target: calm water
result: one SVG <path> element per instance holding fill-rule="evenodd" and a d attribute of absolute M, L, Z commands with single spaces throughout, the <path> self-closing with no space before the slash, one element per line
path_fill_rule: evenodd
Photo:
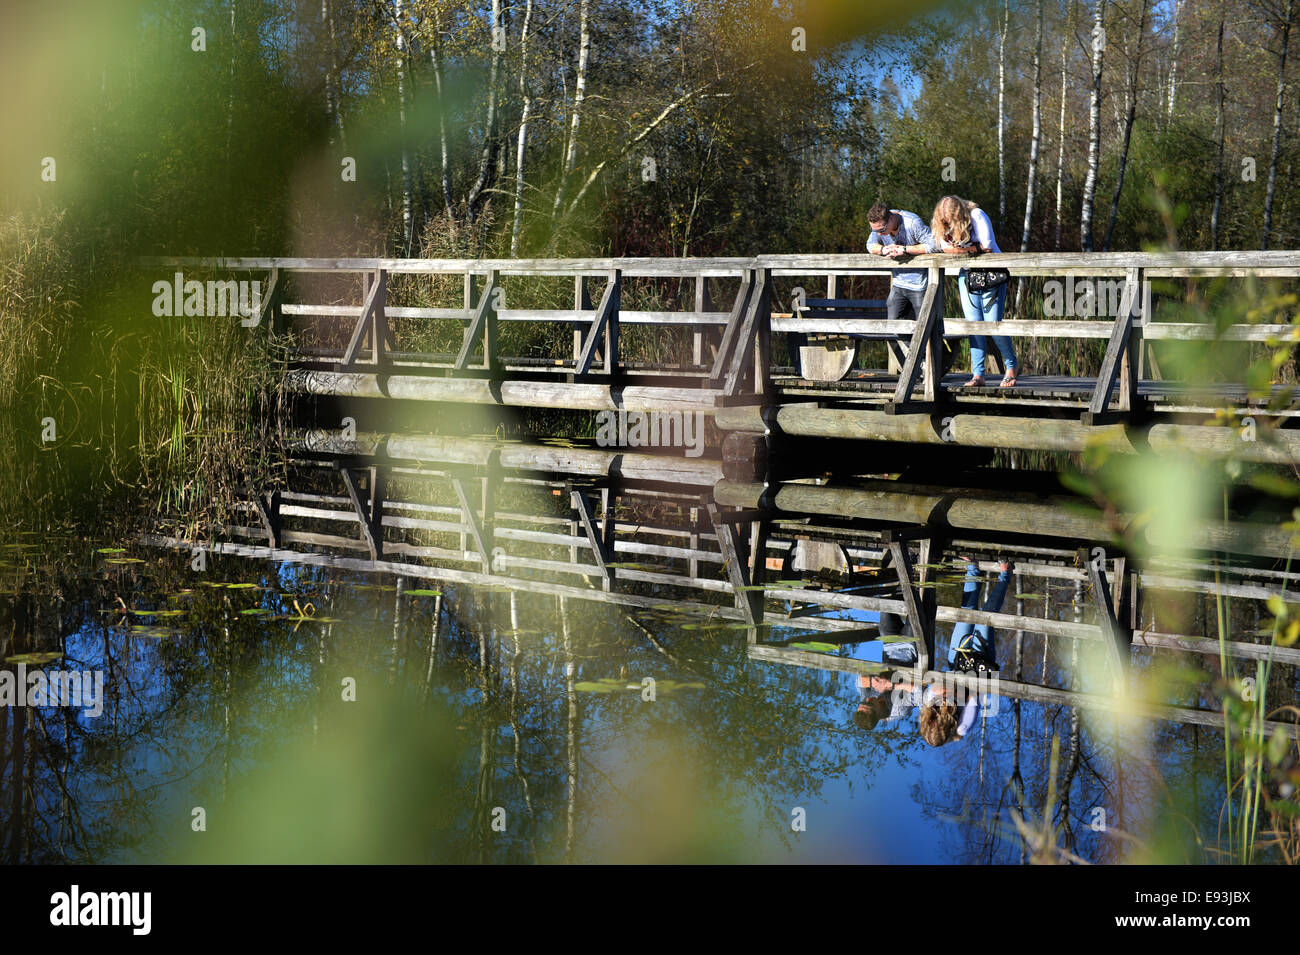
<path fill-rule="evenodd" d="M 472 523 L 452 518 L 459 501 L 439 472 L 391 477 L 384 554 L 373 563 L 335 465 L 290 470 L 281 543 L 272 550 L 252 509 L 216 537 L 223 546 L 165 546 L 166 528 L 146 527 L 128 541 L 24 539 L 9 547 L 8 568 L 60 552 L 64 573 L 17 588 L 3 601 L 4 666 L 103 674 L 102 714 L 58 706 L 0 706 L 0 801 L 4 861 L 671 861 L 1023 862 L 1044 846 L 1064 861 L 1201 861 L 1196 839 L 1214 839 L 1224 798 L 1222 731 L 1166 719 L 1120 718 L 1108 709 L 1001 696 L 989 701 L 966 738 L 934 748 L 919 737 L 916 711 L 866 730 L 855 717 L 864 698 L 850 660 L 880 661 L 874 610 L 824 610 L 786 618 L 788 606 L 769 599 L 764 627 L 750 628 L 737 615 L 716 541 L 696 491 L 609 491 L 616 539 L 642 548 L 618 552 L 613 583 L 559 569 L 594 560 L 571 500 L 574 476 L 505 481 L 479 530 L 497 550 L 486 581 Z M 1106 667 L 1088 642 L 996 631 L 1004 679 L 1104 695 Z M 1216 657 L 1137 650 L 1132 679 L 1169 702 L 1213 711 Z M 875 580 L 870 529 L 839 521 L 838 533 L 861 533 L 845 552 L 854 580 L 795 570 L 778 556 L 819 525 L 816 519 L 776 526 L 767 553 L 779 585 L 836 588 Z M 1005 611 L 1091 622 L 1081 583 L 1022 574 L 1012 582 Z M 961 569 L 950 549 L 935 568 L 939 606 L 959 605 Z M 976 555 L 987 588 L 997 556 L 1043 562 L 1047 556 L 988 545 Z M 1294 700 L 1294 669 L 1280 668 L 1267 691 Z M 1206 631 L 1205 597 L 1191 597 L 1183 622 Z M 1229 611 L 1243 632 L 1259 620 L 1252 601 Z M 604 594 L 625 594 L 641 605 L 610 604 Z M 953 625 L 939 624 L 941 649 Z"/>

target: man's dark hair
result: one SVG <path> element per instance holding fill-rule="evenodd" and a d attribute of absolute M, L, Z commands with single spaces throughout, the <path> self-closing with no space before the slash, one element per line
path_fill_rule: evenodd
<path fill-rule="evenodd" d="M 856 726 L 863 731 L 872 731 L 892 708 L 892 702 L 888 696 L 880 696 L 868 700 L 855 711 L 853 718 Z"/>
<path fill-rule="evenodd" d="M 867 222 L 871 224 L 888 222 L 893 212 L 888 205 L 882 201 L 878 201 L 871 206 L 867 213 Z"/>

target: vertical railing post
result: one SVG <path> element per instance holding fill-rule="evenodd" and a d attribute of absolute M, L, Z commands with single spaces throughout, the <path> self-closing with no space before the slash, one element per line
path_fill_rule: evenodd
<path fill-rule="evenodd" d="M 936 287 L 931 307 L 933 318 L 931 322 L 931 333 L 926 343 L 925 362 L 925 401 L 936 402 L 942 394 L 940 380 L 942 369 L 944 291 L 943 287 L 944 273 L 941 268 L 933 267 L 929 270 L 929 280 Z"/>
<path fill-rule="evenodd" d="M 504 294 L 499 290 L 500 274 L 492 270 L 487 276 L 484 292 L 489 298 L 485 319 L 483 344 L 484 350 L 484 368 L 494 371 L 499 366 L 498 343 L 498 327 L 497 298 Z"/>
<path fill-rule="evenodd" d="M 692 336 L 692 361 L 694 366 L 698 367 L 705 364 L 706 360 L 705 354 L 706 338 L 711 341 L 714 337 L 712 325 L 706 326 L 697 323 Z M 696 276 L 694 308 L 697 313 L 712 311 L 714 307 L 709 290 L 707 276 L 701 273 Z"/>
<path fill-rule="evenodd" d="M 754 371 L 753 392 L 757 395 L 770 394 L 771 355 L 772 276 L 770 269 L 764 269 L 762 275 L 761 293 L 757 305 L 757 326 L 755 331 L 754 354 Z"/>
<path fill-rule="evenodd" d="M 1146 320 L 1145 309 L 1147 299 L 1144 293 L 1144 269 L 1128 269 L 1125 286 L 1136 287 L 1136 293 L 1131 300 L 1133 312 L 1127 345 L 1121 360 L 1119 406 L 1122 411 L 1134 411 L 1139 406 L 1138 387 L 1140 376 L 1140 358 L 1143 346 L 1143 326 Z"/>
<path fill-rule="evenodd" d="M 386 314 L 386 295 L 388 274 L 386 270 L 380 269 L 374 273 L 372 290 L 375 294 L 371 311 L 371 322 L 373 341 L 373 358 L 375 366 L 382 366 L 388 362 L 385 347 L 389 332 Z"/>
<path fill-rule="evenodd" d="M 282 307 L 284 278 L 279 268 L 272 268 L 269 273 L 265 297 L 262 302 L 262 317 L 266 320 L 269 331 L 272 336 L 283 332 L 283 322 Z"/>
<path fill-rule="evenodd" d="M 1126 272 L 1125 286 L 1121 298 L 1119 313 L 1114 319 L 1111 333 L 1088 408 L 1081 416 L 1081 421 L 1088 425 L 1104 423 L 1110 418 L 1108 407 L 1112 389 L 1119 384 L 1118 404 L 1121 414 L 1127 414 L 1138 406 L 1137 384 L 1138 380 L 1135 353 L 1141 346 L 1141 329 L 1134 319 L 1142 312 L 1142 287 L 1144 279 L 1144 269 L 1130 267 Z"/>
<path fill-rule="evenodd" d="M 609 273 L 608 280 L 613 287 L 611 309 L 607 319 L 605 330 L 605 372 L 611 376 L 617 373 L 619 362 L 619 333 L 620 323 L 619 319 L 621 304 L 621 270 L 614 270 Z"/>
<path fill-rule="evenodd" d="M 591 311 L 593 307 L 588 288 L 586 275 L 576 275 L 575 282 L 574 309 L 576 313 Z M 584 342 L 584 331 L 587 326 L 579 313 L 573 324 L 573 356 L 576 362 L 581 356 Z"/>

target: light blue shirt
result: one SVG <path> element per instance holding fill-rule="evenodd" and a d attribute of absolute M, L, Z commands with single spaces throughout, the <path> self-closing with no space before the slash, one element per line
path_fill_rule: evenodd
<path fill-rule="evenodd" d="M 882 246 L 899 245 L 923 245 L 927 248 L 932 248 L 935 243 L 930 229 L 916 214 L 903 210 L 890 210 L 901 217 L 902 222 L 896 236 L 885 236 L 873 231 L 867 241 L 868 246 L 877 244 Z M 919 291 L 926 289 L 928 282 L 928 269 L 898 269 L 893 272 L 892 283 L 900 287 Z"/>

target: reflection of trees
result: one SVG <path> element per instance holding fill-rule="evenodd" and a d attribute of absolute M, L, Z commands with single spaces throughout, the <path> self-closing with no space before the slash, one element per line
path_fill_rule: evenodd
<path fill-rule="evenodd" d="M 438 822 L 402 848 L 383 844 L 376 850 L 433 861 L 562 861 L 619 857 L 610 820 L 673 819 L 693 834 L 723 820 L 697 851 L 703 857 L 753 857 L 756 818 L 768 845 L 789 837 L 789 808 L 815 800 L 833 780 L 868 781 L 894 759 L 905 764 L 921 746 L 909 732 L 860 733 L 850 719 L 855 696 L 843 674 L 750 661 L 740 629 L 686 629 L 679 622 L 593 602 L 493 589 L 443 586 L 439 597 L 412 595 L 412 580 L 220 557 L 202 575 L 189 569 L 188 555 L 147 554 L 147 564 L 108 566 L 60 582 L 61 601 L 29 593 L 2 603 L 5 654 L 64 648 L 67 668 L 103 668 L 106 680 L 105 716 L 95 721 L 69 711 L 0 708 L 0 837 L 5 861 L 184 859 L 190 808 L 233 806 L 261 772 L 298 744 L 325 750 L 350 718 L 338 695 L 342 676 L 357 677 L 368 700 L 411 701 L 403 730 L 370 743 L 401 758 L 425 731 L 449 740 L 454 757 L 445 770 L 412 754 L 395 785 L 436 792 Z M 983 721 L 972 738 L 936 752 L 944 771 L 914 788 L 926 817 L 940 821 L 944 850 L 958 861 L 1016 861 L 1024 846 L 1006 824 L 1011 808 L 1032 819 L 1046 803 L 1052 739 L 1062 741 L 1052 819 L 1063 849 L 1095 862 L 1127 858 L 1130 848 L 1112 833 L 1091 830 L 1094 807 L 1106 809 L 1108 827 L 1174 841 L 1190 862 L 1201 859 L 1190 834 L 1214 832 L 1222 799 L 1219 734 L 1160 722 L 1127 729 L 1105 714 L 1017 700 L 1000 717 Z M 1070 687 L 1080 669 L 1074 646 L 1026 633 L 1009 658 L 1027 676 Z M 703 681 L 706 689 L 669 692 L 646 704 L 637 692 L 585 693 L 578 685 L 611 677 L 635 686 L 648 674 L 661 683 Z M 691 786 L 686 802 L 662 808 L 638 786 L 656 775 Z M 164 636 L 135 633 L 117 598 L 129 609 L 182 609 L 178 618 L 152 618 Z M 1045 612 L 1070 607 L 1072 593 L 1057 587 Z M 490 827 L 497 806 L 508 814 L 504 833 Z M 257 583 L 263 590 L 207 586 L 219 583 Z"/>
<path fill-rule="evenodd" d="M 1130 726 L 1109 712 L 1015 700 L 1009 702 L 1009 718 L 983 719 L 980 734 L 938 752 L 944 769 L 939 779 L 923 779 L 913 790 L 927 817 L 960 823 L 943 828 L 944 845 L 955 862 L 1027 861 L 1032 852 L 1010 821 L 1012 811 L 1040 825 L 1048 802 L 1053 738 L 1060 740 L 1051 817 L 1057 845 L 1067 853 L 1095 862 L 1122 861 L 1136 852 L 1158 851 L 1170 861 L 1206 861 L 1197 843 L 1200 837 L 1214 832 L 1221 798 L 1222 756 L 1221 732 L 1164 721 L 1134 721 Z M 1079 688 L 1080 674 L 1085 672 L 1075 641 L 1045 640 L 1038 634 L 998 634 L 999 642 L 1013 640 L 1009 671 L 1048 685 Z M 1073 588 L 1037 581 L 1017 587 L 1045 592 L 1044 614 L 1070 613 L 1079 605 Z M 1205 681 L 1197 681 L 1195 693 L 1200 694 Z"/>

